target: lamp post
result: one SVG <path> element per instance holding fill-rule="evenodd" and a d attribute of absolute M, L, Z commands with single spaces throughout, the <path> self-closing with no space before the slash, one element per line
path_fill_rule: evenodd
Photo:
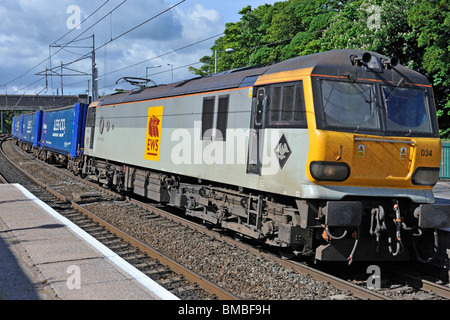
<path fill-rule="evenodd" d="M 166 65 L 171 66 L 172 70 L 172 84 L 173 82 L 173 74 L 174 66 L 172 64 L 168 64 Z"/>
<path fill-rule="evenodd" d="M 148 69 L 157 68 L 161 67 L 161 65 L 153 65 L 155 66 L 147 67 L 146 68 L 146 79 L 148 79 Z"/>
<path fill-rule="evenodd" d="M 217 54 L 221 52 L 225 52 L 229 53 L 234 51 L 234 49 L 232 48 L 227 48 L 226 50 L 220 51 L 215 50 L 215 73 L 217 73 L 217 61 L 218 59 Z"/>

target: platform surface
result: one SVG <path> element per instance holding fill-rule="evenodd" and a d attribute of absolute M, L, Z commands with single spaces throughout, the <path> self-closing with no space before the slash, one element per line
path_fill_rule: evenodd
<path fill-rule="evenodd" d="M 65 218 L 60 215 L 21 186 L 0 184 L 0 300 L 175 300 L 179 299 L 140 272 Z M 433 190 L 437 203 L 450 204 L 450 182 L 439 181 Z"/>
<path fill-rule="evenodd" d="M 450 181 L 440 181 L 434 186 L 433 191 L 435 198 L 435 202 L 438 203 L 446 204 L 450 204 Z"/>
<path fill-rule="evenodd" d="M 21 186 L 0 184 L 0 300 L 177 300 L 178 298 L 150 279 L 64 217 L 60 215 Z"/>

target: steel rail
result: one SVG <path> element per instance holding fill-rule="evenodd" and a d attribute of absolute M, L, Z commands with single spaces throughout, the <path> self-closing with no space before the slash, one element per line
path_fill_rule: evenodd
<path fill-rule="evenodd" d="M 225 236 L 222 236 L 215 231 L 211 230 L 204 226 L 191 221 L 185 218 L 171 213 L 167 211 L 132 198 L 127 197 L 127 201 L 144 209 L 160 215 L 187 226 L 190 228 L 203 233 L 214 238 L 221 237 L 222 240 L 240 249 L 245 250 L 280 264 L 297 272 L 310 275 L 314 279 L 329 283 L 341 291 L 350 291 L 358 298 L 368 300 L 396 300 L 392 298 L 378 293 L 364 287 L 358 286 L 347 281 L 308 266 L 289 260 L 284 260 L 270 253 Z M 196 282 L 206 291 L 208 287 L 215 286 L 205 279 L 203 277 L 201 282 L 198 282 L 199 275 L 185 277 L 192 282 Z M 82 211 L 86 210 L 70 200 L 66 198 L 47 186 L 44 187 L 51 189 L 48 191 L 54 193 L 78 208 Z M 130 243 L 134 244 L 138 247 L 146 247 L 146 245 L 128 235 L 124 235 L 123 238 L 129 238 Z M 219 299 L 229 300 L 240 299 L 225 291 L 225 295 L 217 294 Z M 166 261 L 170 263 L 171 259 L 155 251 L 156 257 L 162 261 Z M 106 227 L 110 224 L 98 217 L 94 216 L 93 219 Z M 79 177 L 74 177 L 81 181 L 99 187 L 94 183 Z M 117 195 L 117 193 L 106 189 L 101 189 L 111 195 Z M 56 168 L 55 169 L 65 173 L 65 170 Z M 112 228 L 117 230 L 118 233 L 123 233 L 112 226 Z M 180 271 L 185 268 L 179 265 Z"/>
<path fill-rule="evenodd" d="M 185 218 L 171 213 L 167 211 L 132 198 L 126 197 L 128 201 L 146 210 L 151 211 L 176 222 L 180 223 L 214 238 L 221 237 L 221 239 L 234 246 L 278 263 L 297 272 L 310 275 L 314 279 L 329 283 L 341 291 L 350 291 L 357 297 L 361 299 L 380 300 L 395 300 L 394 298 L 383 295 L 369 289 L 351 283 L 321 271 L 294 261 L 284 260 L 270 253 L 265 252 L 260 249 L 252 247 L 242 242 L 234 240 L 228 237 L 223 237 L 218 233 Z M 193 276 L 189 275 L 191 272 L 168 257 L 154 250 L 143 243 L 112 226 L 110 224 L 86 210 L 75 202 L 61 195 L 49 187 L 43 186 L 50 192 L 64 201 L 68 202 L 76 209 L 89 216 L 98 223 L 113 231 L 132 245 L 147 253 L 152 257 L 157 259 L 177 273 L 182 274 L 191 282 L 195 282 L 202 288 L 209 292 L 214 289 L 215 285 L 202 277 L 192 272 Z M 446 299 L 450 299 L 450 289 L 425 280 L 410 278 L 408 282 L 413 286 L 423 290 L 432 292 Z M 224 300 L 234 300 L 239 298 L 228 292 L 222 289 L 226 294 L 216 293 L 218 298 Z M 73 177 L 78 180 L 96 187 L 99 185 L 92 182 L 78 177 Z M 102 191 L 113 196 L 118 196 L 117 192 L 102 188 Z M 20 168 L 18 169 L 41 185 L 40 181 L 29 175 Z M 64 169 L 55 168 L 55 170 L 66 173 Z"/>
<path fill-rule="evenodd" d="M 425 279 L 422 279 L 416 276 L 410 275 L 404 272 L 398 271 L 394 271 L 392 270 L 387 273 L 394 277 L 394 279 L 399 280 L 406 282 L 411 286 L 415 288 L 436 294 L 436 295 L 445 299 L 450 300 L 450 288 L 433 282 Z"/>
<path fill-rule="evenodd" d="M 450 288 L 432 282 L 427 280 L 422 280 L 422 285 L 421 289 L 425 290 L 429 292 L 432 292 L 445 299 L 450 300 Z"/>
<path fill-rule="evenodd" d="M 7 161 L 30 179 L 45 189 L 55 197 L 71 205 L 74 209 L 78 210 L 93 220 L 128 242 L 133 246 L 148 254 L 151 257 L 160 261 L 160 263 L 168 267 L 174 272 L 182 275 L 186 280 L 196 284 L 201 288 L 206 291 L 217 296 L 218 300 L 240 300 L 240 298 L 211 282 L 194 272 L 188 269 L 166 256 L 110 224 L 104 220 L 79 205 L 75 202 L 62 195 L 41 181 L 30 174 L 19 166 L 5 154 L 4 150 L 0 147 L 0 151 Z"/>
<path fill-rule="evenodd" d="M 369 289 L 354 284 L 347 281 L 321 271 L 294 261 L 284 260 L 269 252 L 266 252 L 258 248 L 253 247 L 242 242 L 224 236 L 221 239 L 230 244 L 243 250 L 249 251 L 256 255 L 262 256 L 266 259 L 276 262 L 299 273 L 308 274 L 314 279 L 329 283 L 341 291 L 350 291 L 357 297 L 361 299 L 380 300 L 396 300 L 392 298 L 381 294 Z M 146 204 L 133 199 L 129 199 L 135 204 L 145 209 L 154 211 L 154 212 L 169 218 L 177 222 L 187 225 L 191 228 L 204 233 L 209 236 L 217 238 L 218 234 L 214 231 L 178 216 L 167 212 L 159 208 L 151 207 Z"/>

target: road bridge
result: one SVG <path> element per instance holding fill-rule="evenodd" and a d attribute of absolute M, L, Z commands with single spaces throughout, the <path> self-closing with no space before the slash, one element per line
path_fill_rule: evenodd
<path fill-rule="evenodd" d="M 10 132 L 11 120 L 15 112 L 20 113 L 24 111 L 33 111 L 51 109 L 72 105 L 78 102 L 83 103 L 89 103 L 90 99 L 87 94 L 66 96 L 68 95 L 59 96 L 51 95 L 10 95 L 6 94 L 4 95 L 0 95 L 0 132 Z"/>
<path fill-rule="evenodd" d="M 65 106 L 72 105 L 78 102 L 88 103 L 88 95 L 72 95 L 68 96 L 66 95 L 62 96 L 48 95 L 9 95 L 0 95 L 0 111 L 14 111 L 14 112 L 43 110 L 46 109 L 61 107 Z"/>

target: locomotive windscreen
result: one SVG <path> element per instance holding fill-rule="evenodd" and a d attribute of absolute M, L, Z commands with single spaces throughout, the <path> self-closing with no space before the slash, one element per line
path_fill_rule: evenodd
<path fill-rule="evenodd" d="M 426 88 L 416 88 L 409 86 L 392 86 L 350 81 L 342 81 L 321 79 L 314 89 L 321 93 L 315 101 L 316 115 L 318 128 L 341 131 L 351 131 L 357 133 L 405 136 L 437 136 L 437 124 L 434 120 L 434 104 Z"/>
<path fill-rule="evenodd" d="M 386 122 L 387 130 L 390 131 L 409 133 L 410 130 L 416 133 L 432 133 L 429 108 L 424 90 L 420 89 L 406 88 L 399 88 L 386 86 L 382 86 L 382 90 L 384 95 L 384 101 L 386 102 L 387 116 Z"/>

